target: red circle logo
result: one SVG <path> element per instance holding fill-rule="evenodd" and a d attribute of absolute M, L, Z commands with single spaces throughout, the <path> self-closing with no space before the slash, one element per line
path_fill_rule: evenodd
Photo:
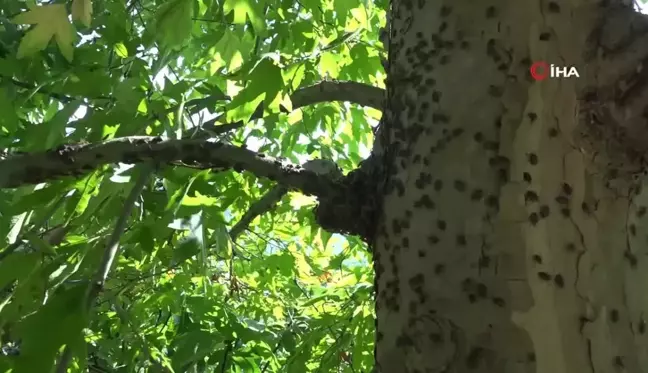
<path fill-rule="evenodd" d="M 540 81 L 546 79 L 549 75 L 549 66 L 546 62 L 542 61 L 538 61 L 538 62 L 533 63 L 530 68 L 530 72 L 532 77 L 537 81 Z"/>

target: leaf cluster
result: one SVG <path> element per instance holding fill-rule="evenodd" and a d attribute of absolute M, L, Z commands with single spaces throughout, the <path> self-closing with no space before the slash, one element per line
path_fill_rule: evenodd
<path fill-rule="evenodd" d="M 124 165 L 110 165 L 79 178 L 0 191 L 0 372 L 51 372 L 65 345 L 73 353 L 69 371 L 134 372 L 368 372 L 373 365 L 373 277 L 366 250 L 358 239 L 328 234 L 313 223 L 313 199 L 292 192 L 281 200 L 275 210 L 257 218 L 234 242 L 228 232 L 254 202 L 275 185 L 248 173 L 206 171 L 162 165 L 147 183 L 129 215 L 107 283 L 89 311 L 83 305 L 84 292 L 96 272 L 113 229 L 140 169 Z M 78 0 L 26 5 L 23 1 L 7 0 L 0 3 L 0 146 L 8 153 L 43 151 L 67 143 L 97 142 L 118 137 L 142 135 L 170 138 L 210 136 L 298 163 L 311 158 L 332 158 L 346 171 L 355 168 L 371 147 L 371 127 L 381 115 L 376 111 L 338 103 L 322 103 L 286 113 L 281 108 L 291 108 L 290 93 L 324 79 L 352 80 L 381 86 L 379 30 L 385 12 L 374 3 L 355 0 L 266 1 L 262 0 L 144 0 L 122 1 Z M 219 126 L 242 121 L 233 131 L 219 132 Z M 261 106 L 261 119 L 249 120 Z"/>

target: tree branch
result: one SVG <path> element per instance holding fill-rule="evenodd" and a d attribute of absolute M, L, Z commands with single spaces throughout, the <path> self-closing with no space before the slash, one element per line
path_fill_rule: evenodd
<path fill-rule="evenodd" d="M 344 101 L 381 110 L 383 109 L 384 90 L 380 88 L 361 83 L 350 81 L 322 81 L 317 84 L 299 89 L 290 96 L 294 108 L 297 108 L 322 102 L 335 101 Z"/>
<path fill-rule="evenodd" d="M 318 103 L 338 101 L 347 102 L 363 106 L 371 107 L 382 111 L 385 90 L 367 84 L 350 81 L 334 81 L 321 81 L 313 85 L 297 89 L 290 97 L 293 110 Z M 264 113 L 263 101 L 251 116 L 251 120 L 258 119 L 262 117 Z M 217 121 L 226 115 L 222 114 L 213 121 Z M 282 106 L 282 112 L 287 112 L 289 111 Z"/>
<path fill-rule="evenodd" d="M 293 110 L 306 106 L 322 102 L 343 101 L 382 110 L 385 91 L 380 88 L 361 83 L 349 81 L 322 81 L 316 84 L 296 90 L 290 97 L 292 104 Z M 249 119 L 253 120 L 262 118 L 264 113 L 264 105 L 262 101 Z M 224 113 L 208 121 L 203 124 L 203 128 L 210 132 L 214 131 L 204 127 L 209 126 L 214 127 L 214 124 L 224 118 L 227 115 Z M 223 127 L 225 131 L 242 127 L 243 121 L 216 126 L 217 129 Z M 286 113 L 290 112 L 282 106 L 281 111 Z"/>
<path fill-rule="evenodd" d="M 343 101 L 382 110 L 385 90 L 367 84 L 350 81 L 322 81 L 316 84 L 298 89 L 290 96 L 292 104 L 294 109 L 322 102 Z M 218 126 L 214 124 L 224 118 L 225 113 L 203 123 L 203 128 L 209 133 L 221 134 L 244 126 L 242 121 L 227 123 Z M 232 98 L 226 96 L 220 97 L 207 96 L 187 101 L 184 106 L 189 109 L 204 106 L 207 102 L 222 100 L 228 100 Z M 39 88 L 39 92 L 48 95 L 65 103 L 70 102 L 76 98 Z M 20 82 L 12 78 L 0 75 L 0 79 L 5 78 L 14 85 L 27 89 L 33 89 L 37 88 L 27 83 Z M 252 115 L 252 120 L 264 117 L 263 101 Z M 166 109 L 166 113 L 177 111 L 178 105 Z M 111 99 L 108 97 L 99 96 L 88 99 Z M 282 107 L 284 113 L 289 111 Z M 203 135 L 198 137 L 207 137 Z"/>
<path fill-rule="evenodd" d="M 85 299 L 83 299 L 85 312 L 89 312 L 96 298 L 103 289 L 110 270 L 119 249 L 119 242 L 126 228 L 129 217 L 137 199 L 141 194 L 146 184 L 154 169 L 153 165 L 147 164 L 140 170 L 141 173 L 125 202 L 121 213 L 116 223 L 112 233 L 107 243 L 101 263 L 95 275 L 95 279 L 90 283 L 87 290 Z M 65 373 L 72 359 L 72 350 L 70 345 L 66 345 L 56 367 L 56 373 Z"/>
<path fill-rule="evenodd" d="M 68 103 L 80 98 L 75 97 L 50 91 L 50 90 L 28 83 L 22 82 L 8 76 L 0 75 L 0 81 L 4 79 L 17 87 L 33 91 L 56 99 L 64 103 Z M 88 99 L 101 99 L 106 100 L 111 98 L 104 96 L 100 96 L 98 97 L 92 97 Z"/>
<path fill-rule="evenodd" d="M 371 156 L 356 169 L 343 178 L 322 175 L 272 157 L 226 143 L 197 139 L 186 139 L 162 141 L 159 137 L 133 136 L 115 139 L 95 144 L 65 145 L 53 150 L 31 154 L 14 155 L 0 161 L 0 189 L 49 181 L 66 176 L 80 176 L 101 166 L 114 163 L 124 163 L 133 164 L 145 162 L 173 164 L 189 167 L 207 169 L 211 168 L 232 169 L 238 172 L 246 170 L 260 177 L 269 178 L 290 189 L 296 189 L 305 194 L 318 196 L 319 204 L 315 212 L 317 221 L 323 228 L 333 232 L 345 234 L 357 234 L 366 240 L 373 237 L 374 221 L 376 217 L 375 185 L 380 182 L 379 162 Z"/>
<path fill-rule="evenodd" d="M 307 194 L 321 196 L 326 195 L 339 188 L 338 184 L 327 178 L 305 170 L 300 167 L 250 150 L 224 143 L 198 139 L 188 139 L 163 141 L 158 137 L 134 136 L 115 139 L 96 144 L 72 145 L 64 145 L 52 150 L 37 153 L 14 155 L 0 161 L 0 188 L 9 188 L 27 184 L 36 184 L 67 176 L 81 176 L 103 165 L 117 163 L 133 164 L 150 161 L 162 164 L 169 163 L 205 169 L 210 168 L 230 168 L 238 171 L 247 170 L 261 177 L 266 177 L 292 188 L 298 189 Z"/>
<path fill-rule="evenodd" d="M 260 199 L 255 202 L 246 212 L 243 216 L 230 230 L 230 238 L 235 242 L 238 237 L 249 225 L 255 218 L 267 212 L 275 206 L 288 191 L 288 189 L 281 185 L 277 185 L 269 191 Z"/>
<path fill-rule="evenodd" d="M 107 244 L 106 249 L 102 258 L 101 264 L 97 271 L 95 280 L 90 289 L 86 306 L 90 308 L 95 298 L 103 288 L 119 248 L 119 242 L 126 228 L 133 209 L 138 198 L 139 198 L 154 170 L 154 166 L 150 164 L 145 164 L 140 170 L 140 175 L 124 203 L 122 211 L 117 221 Z"/>
<path fill-rule="evenodd" d="M 161 164 L 165 163 L 197 168 L 231 168 L 237 171 L 248 170 L 256 175 L 269 178 L 282 184 L 269 192 L 248 211 L 240 222 L 235 225 L 230 233 L 233 240 L 258 216 L 269 210 L 291 187 L 307 194 L 339 201 L 346 199 L 347 186 L 294 165 L 288 164 L 276 159 L 225 143 L 207 141 L 202 133 L 192 138 L 164 141 L 157 137 L 135 136 L 115 139 L 100 143 L 63 145 L 53 150 L 30 154 L 16 154 L 0 161 L 0 189 L 45 182 L 67 176 L 79 177 L 103 165 L 122 162 L 130 164 L 151 161 Z M 293 109 L 324 101 L 346 101 L 378 109 L 382 108 L 384 90 L 356 82 L 323 81 L 317 84 L 297 90 L 291 97 Z M 207 133 L 223 133 L 243 126 L 243 121 L 214 126 L 224 114 L 205 123 Z M 261 104 L 250 119 L 262 118 L 264 111 Z M 351 229 L 348 233 L 358 233 L 358 229 Z M 349 207 L 348 211 L 356 211 L 356 207 Z M 339 228 L 336 223 L 330 228 Z"/>

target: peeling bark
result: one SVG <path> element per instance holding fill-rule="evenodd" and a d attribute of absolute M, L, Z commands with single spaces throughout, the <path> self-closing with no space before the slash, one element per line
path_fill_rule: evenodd
<path fill-rule="evenodd" d="M 378 372 L 537 372 L 548 373 L 648 371 L 648 338 L 644 335 L 648 301 L 642 286 L 646 283 L 646 235 L 640 227 L 648 205 L 648 197 L 638 185 L 636 174 L 644 170 L 646 120 L 636 102 L 622 97 L 641 97 L 648 92 L 643 86 L 643 61 L 648 55 L 646 19 L 627 8 L 583 0 L 547 1 L 495 0 L 477 3 L 465 0 L 431 2 L 395 0 L 392 5 L 386 105 L 375 152 L 383 157 L 387 174 L 379 226 L 372 244 L 374 254 L 377 325 L 376 355 Z M 582 78 L 531 80 L 528 68 L 534 60 L 578 67 Z"/>

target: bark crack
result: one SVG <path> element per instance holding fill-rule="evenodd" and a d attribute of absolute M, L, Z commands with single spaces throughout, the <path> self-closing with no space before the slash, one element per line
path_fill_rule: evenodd
<path fill-rule="evenodd" d="M 595 373 L 595 370 L 593 361 L 592 350 L 591 341 L 588 337 L 587 342 L 587 346 L 588 360 L 590 371 L 593 373 Z"/>
<path fill-rule="evenodd" d="M 581 294 L 578 288 L 578 283 L 580 275 L 580 262 L 585 252 L 588 250 L 585 241 L 583 234 L 578 225 L 571 216 L 569 219 L 579 235 L 580 242 L 583 249 L 578 253 L 575 264 L 575 273 L 574 288 L 577 295 L 582 301 L 587 301 L 587 298 Z"/>
<path fill-rule="evenodd" d="M 631 255 L 632 253 L 630 245 L 629 227 L 630 213 L 632 205 L 632 201 L 630 197 L 628 197 L 628 202 L 626 218 L 625 227 L 625 234 L 627 255 Z M 624 283 L 622 294 L 623 300 L 623 305 L 627 315 L 629 310 L 628 303 L 627 287 Z M 626 325 L 629 329 L 631 334 L 634 335 L 633 327 L 631 321 Z"/>
<path fill-rule="evenodd" d="M 587 298 L 581 294 L 578 288 L 578 283 L 580 276 L 580 262 L 584 253 L 588 250 L 585 241 L 584 236 L 578 225 L 571 215 L 569 219 L 579 236 L 579 240 L 582 247 L 582 249 L 578 254 L 575 263 L 575 277 L 573 286 L 576 294 L 581 300 L 586 302 Z M 566 155 L 563 155 L 562 160 L 562 169 L 563 179 L 567 178 L 566 177 Z M 558 120 L 554 115 L 554 117 L 559 127 L 560 125 Z"/>

